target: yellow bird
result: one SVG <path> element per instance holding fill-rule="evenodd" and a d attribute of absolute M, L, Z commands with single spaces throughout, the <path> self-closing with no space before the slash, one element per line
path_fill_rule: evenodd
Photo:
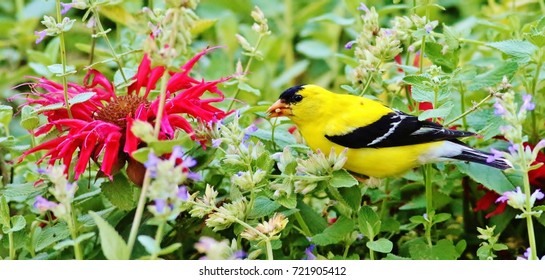
<path fill-rule="evenodd" d="M 286 116 L 294 122 L 309 146 L 314 150 L 319 149 L 328 154 L 333 146 L 337 154 L 347 148 L 347 161 L 344 168 L 359 174 L 379 178 L 400 175 L 411 169 L 423 164 L 454 159 L 484 164 L 502 170 L 511 167 L 504 159 L 498 159 L 485 152 L 473 149 L 456 138 L 475 135 L 471 132 L 452 130 L 430 121 L 421 121 L 416 117 L 388 107 L 376 101 L 348 94 L 337 94 L 315 85 L 302 85 L 289 88 L 282 93 L 279 98 L 267 111 L 270 117 Z"/>

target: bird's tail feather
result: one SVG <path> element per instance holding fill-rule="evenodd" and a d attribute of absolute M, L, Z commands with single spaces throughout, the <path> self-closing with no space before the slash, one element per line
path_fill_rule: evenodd
<path fill-rule="evenodd" d="M 449 158 L 465 161 L 473 162 L 489 166 L 503 170 L 512 167 L 505 159 L 501 158 L 500 159 L 494 158 L 494 160 L 490 162 L 488 160 L 492 154 L 485 152 L 468 148 L 462 150 L 461 154 L 454 156 L 450 156 Z"/>

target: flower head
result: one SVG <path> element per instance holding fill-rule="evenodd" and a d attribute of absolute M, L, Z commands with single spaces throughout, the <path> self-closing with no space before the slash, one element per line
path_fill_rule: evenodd
<path fill-rule="evenodd" d="M 360 4 L 357 9 L 358 10 L 366 12 L 369 12 L 369 8 L 363 3 L 360 3 Z"/>
<path fill-rule="evenodd" d="M 357 42 L 354 40 L 347 42 L 344 46 L 345 49 L 352 49 L 353 45 Z"/>
<path fill-rule="evenodd" d="M 38 151 L 45 150 L 45 154 L 39 161 L 49 158 L 48 163 L 53 164 L 60 160 L 65 166 L 67 171 L 73 159 L 77 159 L 74 171 L 76 179 L 83 173 L 90 162 L 98 163 L 101 172 L 111 178 L 125 163 L 130 156 L 138 147 L 142 141 L 131 132 L 131 125 L 137 120 L 150 123 L 161 122 L 159 140 L 172 139 L 176 130 L 181 129 L 190 135 L 192 139 L 197 140 L 192 126 L 186 115 L 205 123 L 215 122 L 224 118 L 228 114 L 210 104 L 221 101 L 225 96 L 216 86 L 227 79 L 222 79 L 211 81 L 197 80 L 189 76 L 190 71 L 199 59 L 212 49 L 206 49 L 191 59 L 177 72 L 166 73 L 164 66 L 151 67 L 151 62 L 147 55 L 144 56 L 132 83 L 128 88 L 127 95 L 116 95 L 113 84 L 101 73 L 95 70 L 90 70 L 85 77 L 83 85 L 68 83 L 68 97 L 86 100 L 70 107 L 73 118 L 68 118 L 68 112 L 64 107 L 41 111 L 49 122 L 32 132 L 35 136 L 49 133 L 53 130 L 58 131 L 57 137 L 47 141 L 23 153 L 23 157 Z M 44 78 L 36 78 L 36 82 L 26 103 L 30 105 L 38 105 L 43 107 L 55 104 L 64 104 L 63 85 Z M 148 95 L 156 86 L 159 79 L 166 74 L 170 75 L 166 88 L 167 96 L 164 112 L 161 120 L 156 120 L 158 114 L 159 98 L 149 100 Z M 211 98 L 201 98 L 206 91 L 218 96 Z"/>
<path fill-rule="evenodd" d="M 528 94 L 524 94 L 522 97 L 523 99 L 523 103 L 520 108 L 521 112 L 523 110 L 527 111 L 531 111 L 535 109 L 535 103 L 533 103 L 531 102 L 532 98 L 532 95 Z"/>
<path fill-rule="evenodd" d="M 45 212 L 54 208 L 57 207 L 58 204 L 50 201 L 40 195 L 36 197 L 33 206 L 41 212 Z"/>
<path fill-rule="evenodd" d="M 44 30 L 40 31 L 36 31 L 35 30 L 34 35 L 38 36 L 38 37 L 35 42 L 35 44 L 37 44 L 41 43 L 47 34 L 47 30 Z"/>
<path fill-rule="evenodd" d="M 313 250 L 314 250 L 316 246 L 315 244 L 311 244 L 310 246 L 305 249 L 305 259 L 308 260 L 315 260 L 317 257 L 313 254 Z"/>
<path fill-rule="evenodd" d="M 65 3 L 61 2 L 60 4 L 62 8 L 61 11 L 61 15 L 63 15 L 67 13 L 73 6 L 73 3 Z"/>
<path fill-rule="evenodd" d="M 504 115 L 507 111 L 506 110 L 500 102 L 497 102 L 493 105 L 495 109 L 494 112 L 494 114 L 500 116 Z"/>
<path fill-rule="evenodd" d="M 491 154 L 487 157 L 486 162 L 489 163 L 493 162 L 497 160 L 503 159 L 503 152 L 500 151 L 495 149 L 491 149 L 492 154 Z"/>

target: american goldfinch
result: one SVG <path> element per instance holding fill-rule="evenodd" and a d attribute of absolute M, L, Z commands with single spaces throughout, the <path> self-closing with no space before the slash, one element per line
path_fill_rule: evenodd
<path fill-rule="evenodd" d="M 267 111 L 270 117 L 286 116 L 294 122 L 309 146 L 314 150 L 319 149 L 327 154 L 333 146 L 336 153 L 340 153 L 347 148 L 347 161 L 344 168 L 353 172 L 371 177 L 379 178 L 400 175 L 409 170 L 423 164 L 454 159 L 478 163 L 501 169 L 510 167 L 507 161 L 493 157 L 488 153 L 473 149 L 456 138 L 475 135 L 471 132 L 452 130 L 430 121 L 421 121 L 416 117 L 388 107 L 376 101 L 348 94 L 337 94 L 315 85 L 302 85 L 292 87 L 284 91 L 279 98 Z"/>

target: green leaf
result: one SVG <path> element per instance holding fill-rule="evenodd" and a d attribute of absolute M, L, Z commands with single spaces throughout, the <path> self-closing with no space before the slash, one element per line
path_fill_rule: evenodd
<path fill-rule="evenodd" d="M 310 240 L 315 244 L 319 246 L 323 246 L 338 243 L 344 239 L 346 235 L 350 234 L 354 229 L 354 222 L 345 216 L 341 216 L 334 224 L 325 229 L 322 233 L 315 235 Z"/>
<path fill-rule="evenodd" d="M 385 253 L 389 253 L 392 251 L 393 247 L 393 243 L 389 240 L 384 238 L 381 238 L 375 241 L 370 241 L 366 242 L 366 246 L 370 249 L 377 252 Z"/>
<path fill-rule="evenodd" d="M 134 159 L 141 163 L 145 163 L 148 159 L 149 154 L 152 150 L 151 148 L 147 147 L 143 147 L 133 152 L 131 155 Z"/>
<path fill-rule="evenodd" d="M 427 110 L 422 112 L 418 117 L 419 120 L 424 120 L 434 118 L 444 118 L 451 112 L 452 108 L 453 108 L 452 103 L 448 102 L 439 107 L 439 108 Z"/>
<path fill-rule="evenodd" d="M 243 91 L 251 93 L 258 97 L 262 94 L 261 93 L 259 89 L 257 89 L 242 81 L 239 81 L 237 88 Z"/>
<path fill-rule="evenodd" d="M 9 201 L 23 202 L 31 198 L 33 198 L 37 195 L 42 192 L 45 187 L 35 188 L 32 183 L 26 183 L 22 184 L 8 184 L 4 190 L 3 195 L 9 203 Z"/>
<path fill-rule="evenodd" d="M 11 121 L 13 116 L 13 110 L 11 106 L 5 105 L 0 104 L 0 124 L 1 124 L 5 127 L 7 127 Z"/>
<path fill-rule="evenodd" d="M 160 250 L 158 253 L 159 256 L 169 254 L 174 252 L 179 249 L 182 245 L 181 243 L 177 242 L 178 243 L 174 243 Z"/>
<path fill-rule="evenodd" d="M 512 77 L 519 67 L 517 63 L 512 61 L 509 61 L 504 63 L 497 67 L 495 67 L 491 70 L 485 73 L 478 75 L 473 79 L 473 83 L 469 84 L 468 89 L 470 91 L 474 91 L 478 90 L 482 88 L 489 87 L 493 86 L 497 84 L 502 80 L 505 75 L 509 78 Z"/>
<path fill-rule="evenodd" d="M 155 238 L 154 240 L 152 237 L 144 235 L 140 235 L 139 237 L 138 235 L 138 241 L 142 244 L 145 249 L 147 253 L 152 254 L 158 253 L 160 250 L 161 249 L 156 246 Z"/>
<path fill-rule="evenodd" d="M 113 180 L 103 183 L 101 187 L 102 192 L 107 199 L 115 206 L 122 210 L 129 211 L 133 209 L 136 205 L 136 202 L 134 198 L 134 187 L 129 183 L 127 179 L 122 173 L 119 173 L 114 176 Z"/>
<path fill-rule="evenodd" d="M 521 64 L 529 63 L 532 59 L 533 56 L 538 49 L 535 45 L 527 41 L 523 40 L 507 40 L 505 41 L 493 42 L 486 44 L 489 46 L 499 50 L 504 53 L 510 57 L 515 61 Z"/>
<path fill-rule="evenodd" d="M 483 185 L 488 189 L 496 191 L 498 194 L 502 194 L 507 191 L 512 191 L 515 187 L 502 171 L 491 167 L 480 164 L 474 163 L 456 163 L 460 171 L 465 174 L 472 178 L 474 181 Z"/>
<path fill-rule="evenodd" d="M 445 36 L 445 42 L 450 50 L 458 50 L 460 47 L 459 39 L 460 35 L 450 27 L 444 24 L 443 25 L 443 33 Z"/>
<path fill-rule="evenodd" d="M 250 213 L 248 218 L 252 219 L 261 218 L 266 216 L 272 213 L 276 210 L 281 206 L 280 204 L 264 196 L 259 196 L 255 199 L 253 207 Z"/>
<path fill-rule="evenodd" d="M 174 147 L 176 146 L 180 146 L 186 142 L 186 139 L 182 138 L 182 139 L 169 140 L 155 141 L 148 143 L 149 145 L 157 156 L 161 156 L 161 155 L 170 153 L 172 152 Z M 148 160 L 146 158 L 144 162 Z"/>
<path fill-rule="evenodd" d="M 352 25 L 355 21 L 355 19 L 353 18 L 343 18 L 335 14 L 331 13 L 327 13 L 317 17 L 310 19 L 309 22 L 313 22 L 326 21 L 334 23 L 337 25 L 342 26 L 348 26 Z"/>
<path fill-rule="evenodd" d="M 434 214 L 432 222 L 435 224 L 440 223 L 446 221 L 451 218 L 451 214 L 447 213 L 440 213 L 435 215 Z"/>
<path fill-rule="evenodd" d="M 75 67 L 71 65 L 67 65 L 65 70 L 67 71 L 65 73 L 62 64 L 51 64 L 53 65 L 48 65 L 47 68 L 50 72 L 56 75 L 63 75 L 67 73 L 75 72 Z"/>
<path fill-rule="evenodd" d="M 97 94 L 94 92 L 85 92 L 76 95 L 70 99 L 69 100 L 69 104 L 72 105 L 73 105 L 85 102 L 89 100 L 94 96 Z"/>
<path fill-rule="evenodd" d="M 109 19 L 116 23 L 123 25 L 134 31 L 140 32 L 148 28 L 144 26 L 135 18 L 136 17 L 121 5 L 101 5 L 100 9 L 100 13 L 105 16 Z"/>
<path fill-rule="evenodd" d="M 6 226 L 5 224 L 2 228 L 2 231 L 6 234 L 19 231 L 25 228 L 26 224 L 26 221 L 23 216 L 19 215 L 18 215 L 11 217 L 10 222 L 11 220 L 11 226 Z"/>
<path fill-rule="evenodd" d="M 116 72 L 115 70 L 114 79 L 114 85 L 115 87 L 119 87 L 124 85 L 128 85 L 132 83 L 134 81 L 129 77 L 133 77 L 135 76 L 137 72 L 137 68 L 127 68 L 123 67 L 123 73 L 124 75 L 127 80 L 126 82 L 119 68 Z"/>
<path fill-rule="evenodd" d="M 284 85 L 287 84 L 305 72 L 310 64 L 310 61 L 305 59 L 297 62 L 290 68 L 282 72 L 283 73 L 274 80 L 272 82 L 271 86 L 274 88 L 279 88 Z"/>
<path fill-rule="evenodd" d="M 214 26 L 214 25 L 217 21 L 217 19 L 198 19 L 193 25 L 190 30 L 192 35 L 195 36 L 196 36 L 204 32 Z"/>
<path fill-rule="evenodd" d="M 310 58 L 315 59 L 325 59 L 332 56 L 333 52 L 327 45 L 320 41 L 314 40 L 303 40 L 296 44 L 296 50 L 300 53 Z"/>
<path fill-rule="evenodd" d="M 91 211 L 89 213 L 97 225 L 99 231 L 99 235 L 101 243 L 101 247 L 104 254 L 107 259 L 112 260 L 128 260 L 130 256 L 130 252 L 128 247 L 124 240 L 110 224 L 97 214 Z"/>
<path fill-rule="evenodd" d="M 380 231 L 381 223 L 380 219 L 377 213 L 369 206 L 366 205 L 361 207 L 360 211 L 358 213 L 358 220 L 357 218 L 359 228 L 361 233 L 366 237 L 372 240 Z"/>
<path fill-rule="evenodd" d="M 293 194 L 288 197 L 289 196 L 281 196 L 276 199 L 276 202 L 289 209 L 291 209 L 296 208 L 297 204 L 297 198 L 295 194 Z"/>
<path fill-rule="evenodd" d="M 442 67 L 445 72 L 451 72 L 456 69 L 458 62 L 459 55 L 455 52 L 451 50 L 443 54 L 442 48 L 444 47 L 440 44 L 435 42 L 425 42 L 426 46 L 425 51 L 427 56 L 433 63 Z"/>
<path fill-rule="evenodd" d="M 10 211 L 9 206 L 5 197 L 2 195 L 0 198 L 0 225 L 6 226 L 9 227 L 10 225 Z"/>
<path fill-rule="evenodd" d="M 35 250 L 38 252 L 58 241 L 66 239 L 70 236 L 68 228 L 65 223 L 59 223 L 51 227 L 47 227 L 41 231 L 37 237 L 36 242 Z"/>
<path fill-rule="evenodd" d="M 331 180 L 329 181 L 330 185 L 336 188 L 352 187 L 353 186 L 358 184 L 358 181 L 344 169 L 333 171 Z"/>
<path fill-rule="evenodd" d="M 32 130 L 38 127 L 39 125 L 39 120 L 38 116 L 34 113 L 34 108 L 30 106 L 24 106 L 21 111 L 21 119 L 20 123 L 23 128 L 27 130 Z"/>
<path fill-rule="evenodd" d="M 285 147 L 296 143 L 296 141 L 293 135 L 292 135 L 286 130 L 277 129 L 276 131 L 275 129 L 274 139 L 275 143 L 282 149 Z M 258 130 L 252 133 L 250 133 L 251 136 L 256 137 L 261 140 L 267 141 L 271 141 L 272 139 L 272 132 L 269 130 L 262 129 L 258 129 Z"/>
<path fill-rule="evenodd" d="M 457 250 L 452 241 L 444 239 L 438 241 L 435 245 L 430 248 L 422 239 L 417 239 L 409 244 L 409 251 L 412 259 L 419 260 L 456 260 L 461 254 Z"/>
<path fill-rule="evenodd" d="M 311 233 L 315 235 L 323 232 L 327 228 L 328 224 L 326 220 L 321 216 L 312 208 L 306 204 L 301 200 L 299 200 L 297 206 L 300 211 L 301 216 L 303 220 L 309 229 Z"/>
<path fill-rule="evenodd" d="M 408 75 L 403 78 L 404 82 L 413 86 L 413 87 L 417 87 L 422 89 L 431 91 L 433 90 L 429 84 L 431 81 L 429 77 L 422 75 Z"/>
<path fill-rule="evenodd" d="M 354 212 L 358 211 L 360 207 L 362 199 L 362 196 L 360 188 L 358 185 L 356 185 L 349 188 L 343 188 L 339 189 L 339 191 L 341 195 L 345 200 L 347 204 L 351 207 Z"/>

